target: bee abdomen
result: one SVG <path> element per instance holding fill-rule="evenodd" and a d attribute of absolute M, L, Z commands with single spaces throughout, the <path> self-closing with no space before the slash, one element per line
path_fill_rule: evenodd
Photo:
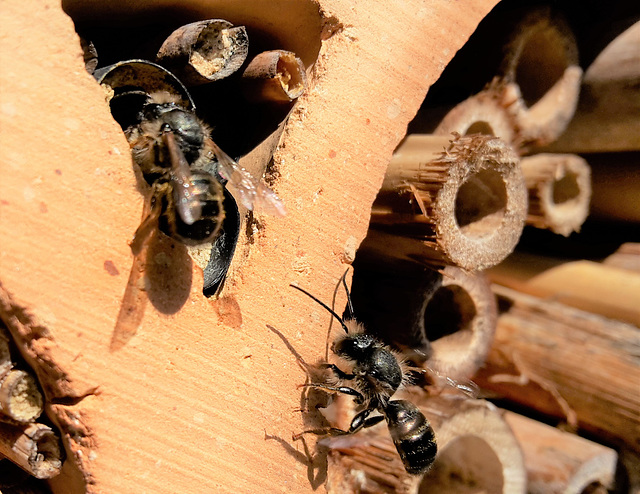
<path fill-rule="evenodd" d="M 390 434 L 407 472 L 411 474 L 420 474 L 426 472 L 433 463 L 437 452 L 437 445 L 434 432 L 427 419 L 413 403 L 403 400 L 395 400 L 389 402 L 384 410 Z"/>

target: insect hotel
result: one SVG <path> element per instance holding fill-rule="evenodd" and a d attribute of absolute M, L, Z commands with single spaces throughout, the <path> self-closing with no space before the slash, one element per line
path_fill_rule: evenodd
<path fill-rule="evenodd" d="M 640 8 L 630 2 L 405 1 L 383 2 L 334 0 L 90 2 L 5 2 L 0 13 L 0 476 L 2 493 L 450 493 L 626 493 L 640 490 L 640 235 Z"/>

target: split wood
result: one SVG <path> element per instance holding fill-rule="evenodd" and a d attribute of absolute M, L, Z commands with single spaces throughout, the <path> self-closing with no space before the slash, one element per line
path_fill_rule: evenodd
<path fill-rule="evenodd" d="M 640 335 L 636 327 L 566 306 L 560 303 L 535 297 L 494 284 L 494 289 L 508 309 L 499 316 L 494 343 L 485 366 L 473 379 L 480 386 L 510 401 L 546 414 L 567 420 L 570 425 L 579 427 L 609 442 L 624 445 L 636 451 L 640 451 L 640 395 L 637 391 L 640 380 L 640 364 L 636 356 L 640 353 Z"/>
<path fill-rule="evenodd" d="M 503 412 L 505 420 L 511 428 L 523 451 L 527 473 L 527 493 L 532 494 L 584 494 L 597 486 L 605 492 L 613 489 L 618 455 L 616 451 L 568 432 L 563 431 L 512 412 Z"/>

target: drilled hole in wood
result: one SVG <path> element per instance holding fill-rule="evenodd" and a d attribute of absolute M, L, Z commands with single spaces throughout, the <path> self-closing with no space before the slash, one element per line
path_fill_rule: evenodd
<path fill-rule="evenodd" d="M 575 199 L 580 196 L 580 188 L 578 182 L 578 176 L 574 173 L 567 173 L 562 178 L 555 180 L 553 184 L 552 199 L 555 204 L 562 204 Z"/>
<path fill-rule="evenodd" d="M 451 335 L 464 332 L 469 333 L 471 324 L 477 313 L 475 305 L 472 299 L 465 289 L 458 285 L 448 285 L 439 288 L 434 294 L 426 306 L 424 312 L 424 323 L 427 339 L 432 342 Z M 470 337 L 470 333 L 466 336 Z"/>
<path fill-rule="evenodd" d="M 479 437 L 469 435 L 460 437 L 452 441 L 445 449 L 440 452 L 432 469 L 423 479 L 418 490 L 419 494 L 429 494 L 433 493 L 444 494 L 476 493 L 480 492 L 495 493 L 504 492 L 503 468 L 500 460 L 488 443 Z"/>
<path fill-rule="evenodd" d="M 212 138 L 225 152 L 236 159 L 250 152 L 274 132 L 288 115 L 294 101 L 278 105 L 258 104 L 243 91 L 243 72 L 256 55 L 273 50 L 284 50 L 293 54 L 291 63 L 284 61 L 281 68 L 290 88 L 300 87 L 297 98 L 305 87 L 305 82 L 299 73 L 299 68 L 292 65 L 298 56 L 305 70 L 315 63 L 321 46 L 322 18 L 316 3 L 309 0 L 292 3 L 285 0 L 265 3 L 224 1 L 213 4 L 197 1 L 174 9 L 151 4 L 141 9 L 124 2 L 111 2 L 108 8 L 97 8 L 76 0 L 64 0 L 63 7 L 74 21 L 78 32 L 86 43 L 91 42 L 96 53 L 98 69 L 124 60 L 141 59 L 158 63 L 176 74 L 188 88 L 195 103 L 198 116 L 213 128 Z M 156 59 L 165 41 L 176 30 L 194 22 L 207 20 L 222 21 L 203 28 L 193 48 L 191 63 L 206 74 L 217 72 L 230 54 L 224 53 L 231 39 L 225 32 L 235 29 L 245 29 L 248 40 L 248 53 L 244 62 L 233 72 L 220 79 L 198 85 L 172 65 L 172 58 Z M 225 28 L 221 23 L 228 22 L 233 27 Z"/>
<path fill-rule="evenodd" d="M 470 125 L 466 131 L 465 135 L 475 134 L 490 135 L 492 136 L 495 135 L 494 129 L 492 127 L 488 122 L 484 121 L 477 121 Z"/>
<path fill-rule="evenodd" d="M 493 233 L 501 224 L 507 203 L 507 194 L 503 176 L 499 172 L 489 169 L 484 169 L 470 177 L 460 186 L 457 194 L 455 208 L 456 220 L 463 234 L 467 236 L 482 236 Z"/>
<path fill-rule="evenodd" d="M 548 28 L 537 30 L 531 34 L 522 48 L 517 64 L 515 75 L 516 82 L 520 87 L 521 92 L 524 102 L 530 107 L 542 98 L 562 77 L 569 64 L 565 52 L 562 48 L 565 43 L 564 39 L 556 29 Z"/>

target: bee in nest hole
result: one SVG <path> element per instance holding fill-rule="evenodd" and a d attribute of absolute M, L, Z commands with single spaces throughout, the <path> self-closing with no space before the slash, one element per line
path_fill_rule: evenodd
<path fill-rule="evenodd" d="M 211 129 L 189 108 L 180 103 L 180 98 L 165 91 L 149 93 L 139 90 L 122 93 L 112 101 L 112 110 L 129 106 L 132 102 L 140 101 L 137 112 L 124 130 L 131 149 L 132 157 L 150 188 L 143 212 L 143 218 L 130 244 L 134 259 L 130 275 L 111 343 L 111 350 L 120 348 L 135 334 L 141 322 L 146 301 L 142 279 L 147 257 L 146 248 L 155 231 L 159 231 L 185 245 L 199 245 L 214 241 L 213 250 L 228 256 L 214 274 L 221 284 L 235 247 L 236 234 L 216 242 L 225 220 L 225 201 L 233 201 L 232 214 L 239 220 L 237 208 L 233 199 L 225 188 L 228 183 L 233 187 L 240 202 L 249 210 L 259 207 L 263 212 L 282 217 L 286 214 L 283 202 L 263 181 L 254 177 L 221 149 L 211 138 Z"/>
<path fill-rule="evenodd" d="M 178 103 L 179 99 L 166 92 L 150 93 L 138 116 L 139 122 L 128 127 L 125 131 L 135 163 L 139 166 L 145 180 L 152 188 L 148 205 L 149 212 L 135 233 L 131 247 L 134 254 L 140 252 L 152 229 L 158 226 L 163 233 L 189 246 L 209 242 L 216 237 L 224 218 L 223 196 L 223 183 L 230 183 L 237 192 L 241 203 L 251 211 L 256 204 L 269 214 L 280 216 L 285 214 L 284 205 L 274 192 L 260 180 L 253 177 L 209 138 L 211 130 L 190 110 L 183 107 Z"/>

